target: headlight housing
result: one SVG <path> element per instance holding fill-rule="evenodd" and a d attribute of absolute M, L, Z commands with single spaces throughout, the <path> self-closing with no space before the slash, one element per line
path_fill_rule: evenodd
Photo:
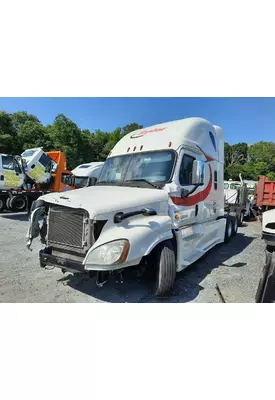
<path fill-rule="evenodd" d="M 119 264 L 125 261 L 129 250 L 129 241 L 125 239 L 121 239 L 110 242 L 104 244 L 99 246 L 92 251 L 89 255 L 87 259 L 87 264 L 98 265 L 110 265 Z"/>

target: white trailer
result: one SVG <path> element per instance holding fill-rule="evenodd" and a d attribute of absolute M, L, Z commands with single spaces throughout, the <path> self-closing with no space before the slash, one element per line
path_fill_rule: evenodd
<path fill-rule="evenodd" d="M 128 267 L 146 265 L 155 272 L 155 296 L 166 297 L 171 293 L 177 272 L 181 271 L 192 264 L 217 244 L 228 241 L 237 234 L 238 224 L 236 215 L 227 213 L 224 207 L 224 137 L 222 129 L 201 118 L 189 118 L 160 124 L 146 129 L 140 129 L 125 136 L 117 143 L 108 157 L 96 185 L 62 194 L 54 193 L 43 196 L 33 205 L 26 245 L 30 247 L 33 238 L 39 236 L 46 245 L 40 252 L 40 266 L 52 265 L 59 267 L 64 271 L 85 272 L 97 271 L 97 284 L 102 284 L 109 273 L 119 272 Z"/>

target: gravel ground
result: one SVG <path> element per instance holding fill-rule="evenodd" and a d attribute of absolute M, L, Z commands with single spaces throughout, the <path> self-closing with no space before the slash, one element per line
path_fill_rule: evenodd
<path fill-rule="evenodd" d="M 25 248 L 25 238 L 28 226 L 27 214 L 17 214 L 5 213 L 0 215 L 1 234 L 0 239 L 0 302 L 116 302 L 157 302 L 152 296 L 150 289 L 150 282 L 135 276 L 129 270 L 123 284 L 118 284 L 111 278 L 103 288 L 97 288 L 95 284 L 95 278 L 89 278 L 85 275 L 77 276 L 67 273 L 63 275 L 60 269 L 46 270 L 39 267 L 38 251 L 42 246 L 38 240 L 34 240 L 32 253 Z M 218 284 L 226 301 L 230 303 L 235 302 L 240 303 L 253 302 L 264 261 L 264 243 L 260 238 L 261 228 L 259 222 L 249 222 L 240 228 L 237 236 L 228 244 L 222 244 L 213 249 L 199 261 L 178 274 L 173 295 L 166 302 L 221 302 L 214 285 Z"/>

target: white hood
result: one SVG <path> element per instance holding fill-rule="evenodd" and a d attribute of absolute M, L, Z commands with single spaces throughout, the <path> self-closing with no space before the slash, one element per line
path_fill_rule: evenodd
<path fill-rule="evenodd" d="M 267 211 L 266 210 L 263 214 L 262 219 L 262 231 L 268 233 L 275 235 L 275 209 Z"/>
<path fill-rule="evenodd" d="M 108 186 L 103 186 L 99 185 L 90 187 L 73 190 L 60 193 L 51 193 L 40 197 L 39 200 L 43 200 L 48 203 L 60 205 L 73 208 L 81 208 L 88 211 L 91 219 L 99 215 L 122 211 L 138 207 L 149 207 L 161 202 L 162 204 L 158 206 L 158 212 L 165 213 L 167 216 L 168 208 L 168 194 L 165 190 L 130 187 Z"/>

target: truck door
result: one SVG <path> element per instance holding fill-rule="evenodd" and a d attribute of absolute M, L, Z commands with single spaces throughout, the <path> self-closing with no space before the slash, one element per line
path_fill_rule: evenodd
<path fill-rule="evenodd" d="M 177 185 L 177 192 L 170 195 L 173 205 L 174 212 L 177 217 L 177 223 L 176 221 L 178 236 L 180 240 L 178 250 L 178 264 L 182 267 L 187 266 L 193 262 L 193 258 L 198 258 L 199 251 L 198 248 L 198 242 L 201 237 L 201 224 L 199 223 L 202 217 L 203 211 L 203 202 L 198 194 L 203 186 L 196 188 L 192 183 L 192 175 L 194 160 L 203 161 L 203 155 L 184 149 L 181 152 L 175 175 L 175 182 Z"/>
<path fill-rule="evenodd" d="M 2 155 L 1 158 L 1 164 L 2 164 L 0 172 L 0 188 L 3 189 L 10 189 L 15 188 L 13 189 L 19 188 L 23 185 L 24 179 L 24 174 L 17 161 L 14 156 L 8 155 Z"/>
<path fill-rule="evenodd" d="M 194 152 L 188 151 L 184 149 L 181 153 L 178 167 L 176 173 L 176 178 L 175 180 L 177 184 L 178 190 L 176 194 L 171 196 L 172 201 L 176 207 L 176 211 L 180 218 L 179 226 L 182 227 L 187 225 L 191 225 L 198 222 L 200 215 L 202 211 L 202 204 L 200 204 L 200 199 L 198 195 L 196 195 L 201 188 L 197 188 L 194 192 L 194 194 L 187 195 L 188 192 L 192 192 L 194 185 L 192 185 L 192 178 L 193 164 L 195 160 L 201 160 L 202 158 L 200 154 Z"/>

